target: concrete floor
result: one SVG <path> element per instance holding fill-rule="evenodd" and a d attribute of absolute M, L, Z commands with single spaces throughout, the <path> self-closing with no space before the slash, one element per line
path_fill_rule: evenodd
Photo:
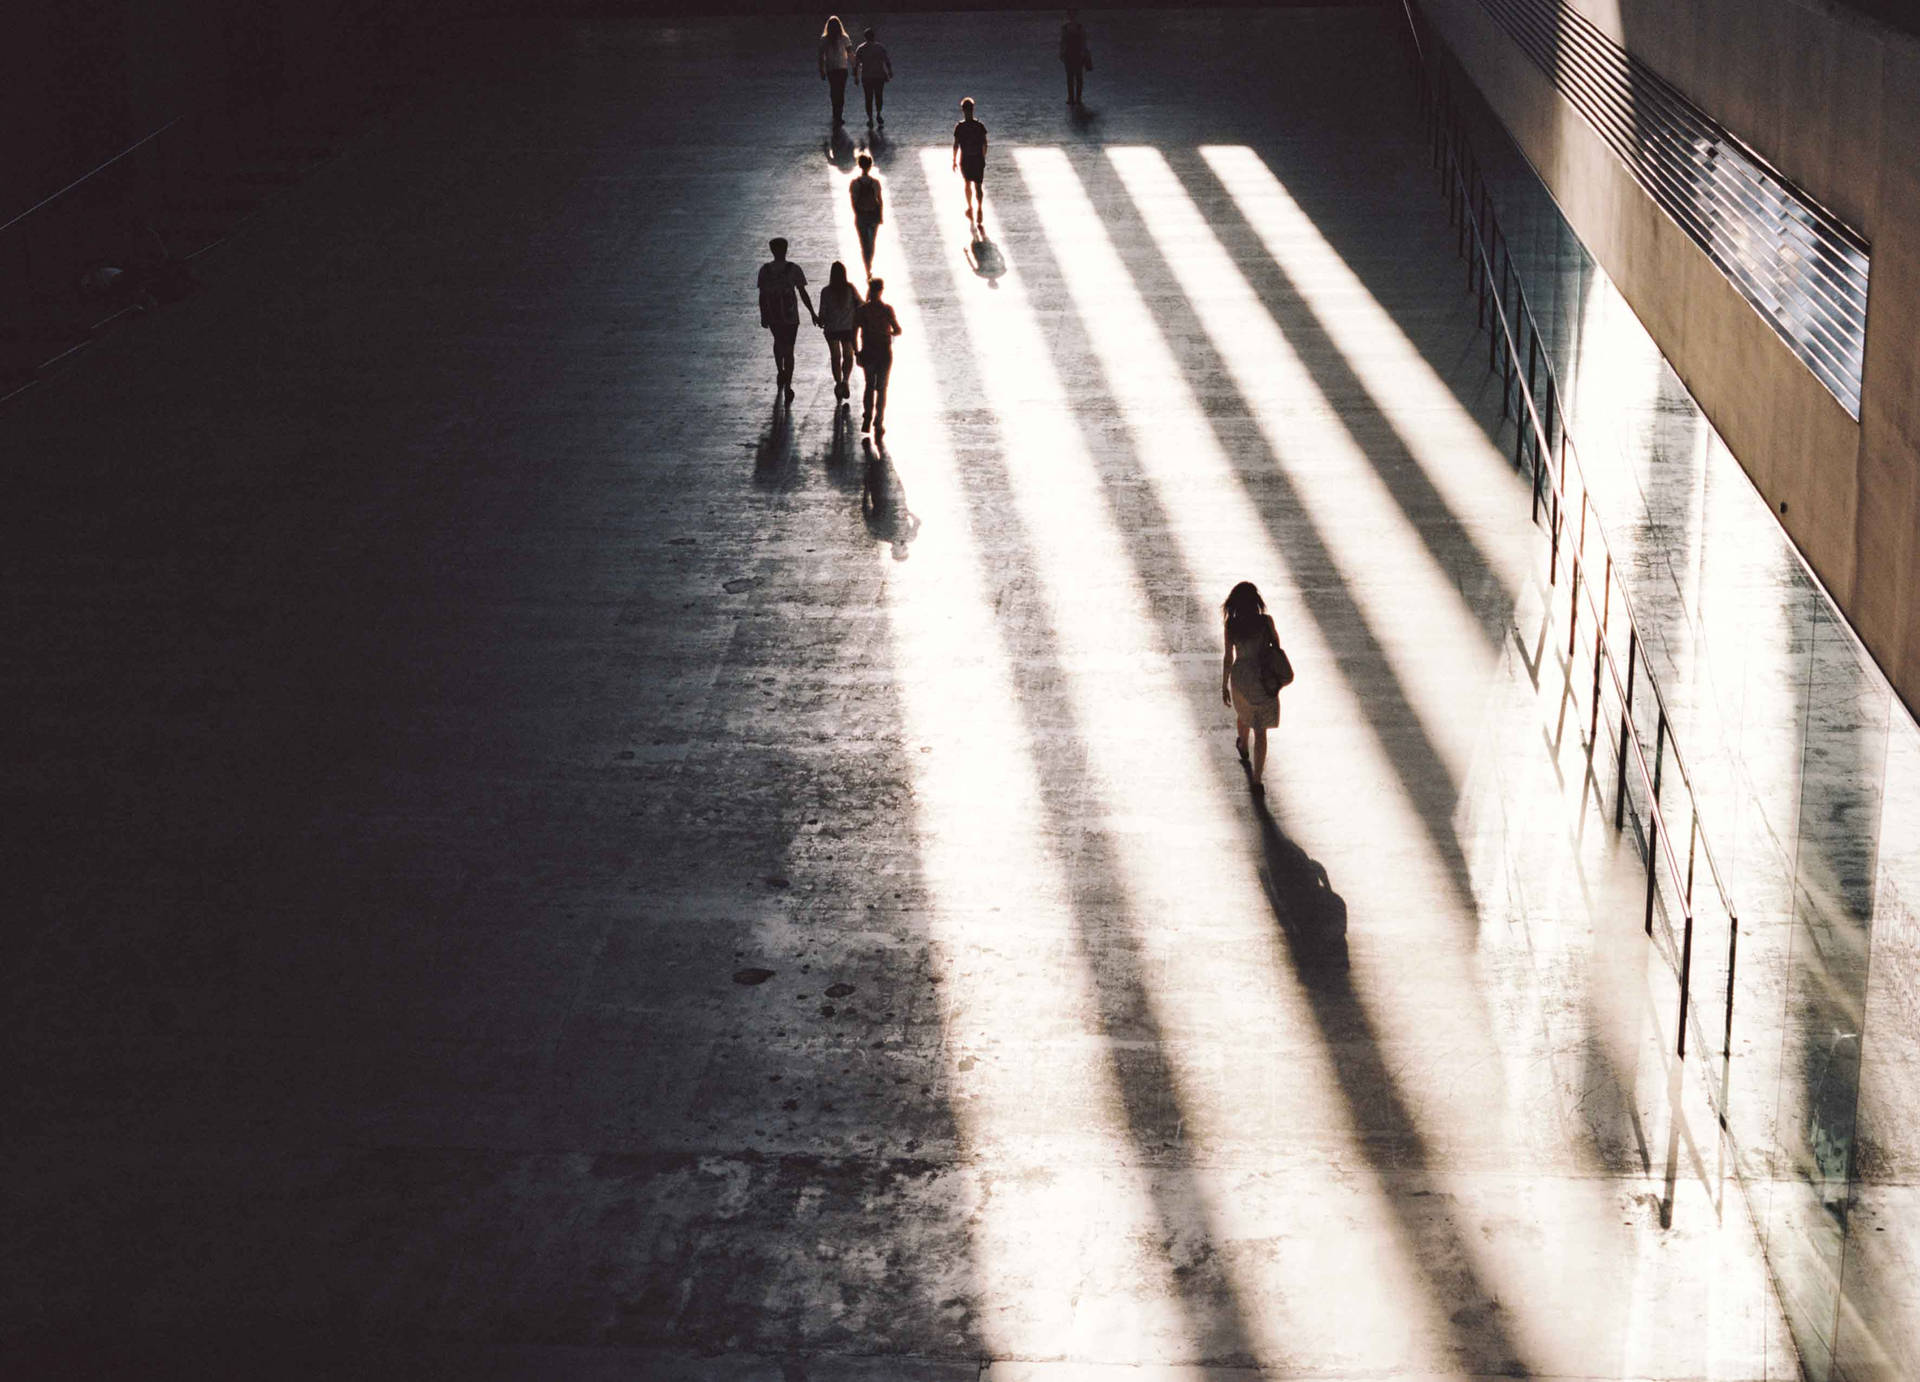
<path fill-rule="evenodd" d="M 884 450 L 837 422 L 818 338 L 804 335 L 799 399 L 777 411 L 750 280 L 775 233 L 813 278 L 856 253 L 806 26 L 779 19 L 579 28 L 525 42 L 487 83 L 433 96 L 384 143 L 317 176 L 223 254 L 206 295 L 117 338 L 0 418 L 13 473 L 7 808 L 18 827 L 1 995 L 10 1023 L 0 1316 L 17 1370 L 152 1371 L 187 1357 L 227 1372 L 694 1379 L 1113 1379 L 1281 1376 L 1796 1377 L 1797 1346 L 1737 1164 L 1703 1103 L 1710 1062 L 1671 1063 L 1673 977 L 1639 933 L 1637 856 L 1597 816 L 1545 662 L 1540 533 L 1496 437 L 1496 403 L 1386 14 L 1369 10 L 1098 15 L 1086 115 L 1063 107 L 1046 15 L 911 16 L 887 22 L 898 75 L 880 159 L 893 208 L 877 261 L 904 325 Z M 1249 799 L 1218 694 L 1218 600 L 1242 576 L 1263 585 L 1300 674 L 1275 740 L 1268 816 Z M 987 253 L 968 242 L 944 146 L 958 95 L 973 94 L 993 134 Z"/>

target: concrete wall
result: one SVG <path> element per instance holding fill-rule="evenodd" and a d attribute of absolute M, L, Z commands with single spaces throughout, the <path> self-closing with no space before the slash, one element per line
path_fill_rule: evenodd
<path fill-rule="evenodd" d="M 1642 318 L 1822 580 L 1827 584 L 1910 708 L 1920 708 L 1920 40 L 1822 0 L 1568 0 L 1579 10 L 1867 237 L 1872 247 L 1862 419 L 1856 424 L 1680 228 L 1655 206 L 1581 115 L 1568 105 L 1475 0 L 1420 0 L 1561 203 L 1572 224 Z"/>

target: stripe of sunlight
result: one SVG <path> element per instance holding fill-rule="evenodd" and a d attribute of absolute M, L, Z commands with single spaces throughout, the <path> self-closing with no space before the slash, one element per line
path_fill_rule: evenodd
<path fill-rule="evenodd" d="M 1317 1210 L 1289 1199 L 1290 1222 L 1261 1221 L 1264 1197 L 1244 1195 L 1234 1153 L 1268 1158 L 1300 1131 L 1288 1119 L 1337 1122 L 1336 1140 L 1352 1148 L 1354 1135 L 1327 1052 L 1309 1037 L 1316 1021 L 1295 974 L 1279 953 L 1270 905 L 1247 849 L 1244 810 L 1201 765 L 1208 747 L 1157 637 L 1142 585 L 1017 270 L 1011 268 L 990 291 L 976 281 L 967 258 L 968 235 L 958 217 L 936 216 L 989 406 L 998 418 L 1006 471 L 1019 519 L 1030 534 L 1059 655 L 1097 793 L 1101 825 L 1117 837 L 1124 908 L 1150 959 L 1141 966 L 1156 979 L 1145 999 L 1167 1041 L 1165 1053 L 1192 1150 L 1194 1180 L 1234 1294 L 1260 1307 L 1243 1312 L 1261 1358 L 1272 1364 L 1288 1359 L 1290 1339 L 1324 1337 L 1312 1267 L 1225 1249 L 1242 1239 L 1331 1241 L 1357 1233 L 1373 1244 L 1394 1242 L 1390 1212 L 1375 1194 L 1365 1205 L 1362 1226 L 1326 1224 L 1324 1240 L 1302 1225 Z M 1375 1344 L 1402 1358 L 1445 1323 L 1428 1316 L 1429 1303 L 1407 1263 L 1369 1251 L 1366 1288 L 1344 1299 L 1342 1308 L 1364 1313 Z M 1283 1113 L 1250 1105 L 1241 1071 L 1271 1069 Z M 935 202 L 950 177 L 947 150 L 928 149 L 922 162 Z M 1276 553 L 1272 555 L 1277 591 L 1289 586 Z M 1209 658 L 1205 672 L 1210 690 L 1218 665 Z M 1307 1314 L 1288 1319 L 1294 1299 Z M 1364 1202 L 1340 1198 L 1343 1211 Z"/>
<path fill-rule="evenodd" d="M 884 235 L 875 262 L 902 323 L 889 401 L 890 451 L 900 459 L 913 506 L 924 520 L 907 562 L 892 561 L 876 548 L 874 576 L 882 592 L 912 765 L 915 831 L 928 898 L 926 921 L 939 974 L 950 1105 L 963 1142 L 975 1209 L 972 1245 L 982 1340 L 994 1356 L 1049 1357 L 1103 1337 L 1177 1339 L 1183 1327 L 1170 1276 L 1143 1269 L 1131 1245 L 1155 1235 L 1149 1196 L 1127 1147 L 1126 1118 L 1104 1043 L 1084 1028 L 1095 999 L 1076 955 L 1067 872 L 1048 845 L 1038 783 L 1017 710 L 1016 695 L 941 412 L 941 397 L 907 263 Z M 1125 1318 L 1104 1317 L 1074 1302 L 1080 1284 L 1090 1276 L 1138 1283 Z M 858 266 L 859 247 L 843 176 L 828 172 L 841 259 Z"/>
<path fill-rule="evenodd" d="M 1254 570 L 1300 666 L 1333 670 L 1339 662 L 1307 609 L 1283 554 L 1245 489 L 1063 150 L 1022 148 L 1014 154 L 1041 224 L 1133 441 L 1135 451 L 1162 505 L 1190 585 L 1206 599 Z M 1335 677 L 1306 677 L 1286 693 L 1287 713 L 1273 759 L 1281 792 L 1287 783 L 1343 782 L 1338 804 L 1300 834 L 1310 852 L 1333 847 L 1363 821 L 1368 839 L 1393 842 L 1401 875 L 1418 869 L 1437 877 L 1444 869 L 1394 774 L 1385 743 L 1365 728 L 1372 723 L 1352 688 Z M 1461 992 L 1479 976 L 1451 955 L 1428 950 L 1419 961 L 1428 980 L 1454 990 L 1454 999 L 1422 1008 L 1460 1026 L 1446 1032 L 1447 1047 L 1461 1061 L 1495 1063 L 1479 992 Z M 1509 1072 L 1509 1088 L 1532 1091 L 1493 1109 L 1477 1105 L 1470 1133 L 1514 1146 L 1555 1091 L 1530 1058 Z M 1422 1295 L 1416 1286 L 1395 1281 L 1341 1296 L 1354 1309 L 1364 1304 L 1397 1313 Z M 1391 1242 L 1400 1232 L 1375 1201 L 1368 1211 L 1381 1217 L 1366 1229 Z M 1286 735 L 1287 722 L 1313 725 L 1312 734 Z M 1314 793 L 1299 792 L 1305 812 L 1315 810 Z M 1373 1321 L 1355 1319 L 1356 1334 L 1378 1327 Z M 1405 898 L 1402 891 L 1378 904 L 1382 911 Z M 1245 940 L 1250 950 L 1262 947 L 1258 936 Z M 1367 892 L 1364 880 L 1344 885 Z"/>
<path fill-rule="evenodd" d="M 1201 146 L 1200 153 L 1262 243 L 1421 469 L 1463 532 L 1474 533 L 1488 528 L 1483 516 L 1495 505 L 1504 510 L 1526 501 L 1526 484 L 1427 360 L 1254 150 L 1245 146 Z M 1509 604 L 1526 579 L 1529 547 L 1504 540 L 1497 533 L 1481 544 L 1481 555 L 1499 579 Z"/>
<path fill-rule="evenodd" d="M 1465 781 L 1481 722 L 1475 709 L 1484 703 L 1498 654 L 1454 582 L 1391 493 L 1157 148 L 1115 145 L 1106 150 L 1143 220 L 1315 526 L 1448 772 L 1456 795 Z"/>

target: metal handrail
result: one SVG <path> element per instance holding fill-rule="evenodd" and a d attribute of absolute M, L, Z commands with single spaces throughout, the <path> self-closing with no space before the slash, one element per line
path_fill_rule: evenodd
<path fill-rule="evenodd" d="M 1589 744 L 1598 736 L 1603 675 L 1621 708 L 1616 754 L 1615 829 L 1624 829 L 1629 753 L 1646 795 L 1647 825 L 1645 931 L 1651 937 L 1658 886 L 1657 860 L 1663 859 L 1683 907 L 1683 936 L 1679 961 L 1680 1002 L 1675 1055 L 1685 1058 L 1695 911 L 1693 897 L 1696 857 L 1704 856 L 1711 879 L 1728 916 L 1729 938 L 1723 1055 L 1730 1058 L 1734 968 L 1739 918 L 1700 820 L 1698 797 L 1678 746 L 1664 697 L 1650 668 L 1641 667 L 1657 713 L 1653 766 L 1649 767 L 1634 713 L 1634 676 L 1643 640 L 1625 584 L 1617 590 L 1629 631 L 1625 685 L 1609 641 L 1615 562 L 1558 400 L 1564 396 L 1482 179 L 1458 118 L 1443 100 L 1412 0 L 1400 0 L 1420 71 L 1423 95 L 1433 119 L 1436 161 L 1443 164 L 1450 209 L 1461 227 L 1460 251 L 1468 260 L 1469 290 L 1480 293 L 1479 320 L 1490 329 L 1490 368 L 1502 371 L 1502 417 L 1506 417 L 1516 386 L 1525 418 L 1515 406 L 1515 463 L 1524 467 L 1529 439 L 1532 447 L 1531 483 L 1534 520 L 1539 522 L 1544 474 L 1551 482 L 1549 585 L 1558 582 L 1569 471 L 1580 486 L 1580 535 L 1569 551 L 1569 660 L 1578 652 L 1581 594 L 1594 621 L 1594 673 Z M 1660 802 L 1662 769 L 1669 750 L 1690 808 L 1687 868 L 1682 871 Z M 1585 555 L 1589 523 L 1604 561 L 1600 602 L 1595 602 L 1590 564 Z M 1536 399 L 1535 373 L 1545 373 L 1545 418 Z M 1516 326 L 1526 332 L 1527 358 L 1523 364 Z M 1499 330 L 1486 321 L 1489 302 Z M 1494 265 L 1503 257 L 1497 286 Z M 1553 442 L 1557 418 L 1559 446 Z"/>
<path fill-rule="evenodd" d="M 49 194 L 0 225 L 1 235 L 63 197 L 160 136 L 186 118 L 183 114 L 167 121 L 59 189 Z"/>

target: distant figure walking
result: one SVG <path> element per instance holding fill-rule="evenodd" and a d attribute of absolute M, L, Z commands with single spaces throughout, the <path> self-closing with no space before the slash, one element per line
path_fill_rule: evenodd
<path fill-rule="evenodd" d="M 885 87 L 893 76 L 889 53 L 877 39 L 875 28 L 869 27 L 864 30 L 864 40 L 855 51 L 853 57 L 853 70 L 855 79 L 862 87 L 865 103 L 867 125 L 884 128 L 883 104 Z"/>
<path fill-rule="evenodd" d="M 953 165 L 961 172 L 969 222 L 983 227 L 984 207 L 984 176 L 988 138 L 986 126 L 974 117 L 975 103 L 970 97 L 960 102 L 962 118 L 953 129 Z"/>
<path fill-rule="evenodd" d="M 818 60 L 820 76 L 829 83 L 833 125 L 837 127 L 844 123 L 843 116 L 845 93 L 853 46 L 838 16 L 831 16 L 827 19 L 819 44 Z"/>
<path fill-rule="evenodd" d="M 1248 767 L 1255 796 L 1264 796 L 1263 774 L 1267 753 L 1267 731 L 1279 725 L 1279 691 L 1293 680 L 1293 672 L 1263 600 L 1253 582 L 1236 583 L 1223 604 L 1224 646 L 1221 687 L 1223 702 L 1234 710 L 1237 723 L 1236 747 L 1243 766 Z M 1247 741 L 1250 728 L 1253 734 L 1253 751 L 1249 760 Z"/>
<path fill-rule="evenodd" d="M 901 334 L 901 327 L 891 306 L 883 301 L 884 280 L 876 277 L 869 282 L 867 301 L 855 311 L 859 335 L 859 359 L 865 378 L 862 432 L 872 431 L 876 437 L 884 435 L 884 416 L 889 377 L 893 360 L 892 338 Z"/>
<path fill-rule="evenodd" d="M 857 160 L 860 171 L 849 183 L 849 192 L 867 277 L 871 278 L 877 233 L 884 219 L 884 200 L 883 183 L 871 172 L 873 161 L 868 153 L 862 151 Z"/>
<path fill-rule="evenodd" d="M 776 375 L 776 390 L 790 403 L 796 394 L 791 385 L 794 365 L 794 348 L 800 321 L 799 302 L 804 301 L 810 318 L 818 326 L 819 317 L 806 290 L 806 278 L 799 266 L 785 259 L 789 243 L 783 238 L 773 238 L 769 243 L 772 259 L 760 268 L 757 279 L 761 323 L 772 333 Z"/>
<path fill-rule="evenodd" d="M 850 382 L 853 369 L 857 311 L 863 304 L 860 294 L 849 280 L 843 263 L 836 261 L 831 265 L 829 281 L 822 289 L 819 300 L 818 317 L 827 341 L 836 398 L 843 401 L 850 399 Z"/>
<path fill-rule="evenodd" d="M 1092 55 L 1085 31 L 1078 18 L 1078 10 L 1068 9 L 1060 35 L 1058 54 L 1065 70 L 1067 85 L 1067 104 L 1078 107 L 1083 104 L 1082 99 L 1085 72 L 1092 69 Z"/>

